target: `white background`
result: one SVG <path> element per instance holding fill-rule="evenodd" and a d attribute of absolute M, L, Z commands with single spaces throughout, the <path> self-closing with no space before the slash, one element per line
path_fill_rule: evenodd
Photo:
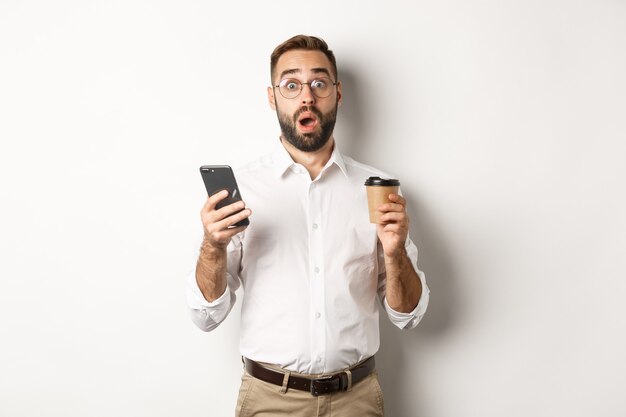
<path fill-rule="evenodd" d="M 183 278 L 193 263 L 201 227 L 198 216 L 205 194 L 197 168 L 204 163 L 226 163 L 237 166 L 271 149 L 278 137 L 278 124 L 266 101 L 270 52 L 276 44 L 299 32 L 325 37 L 337 56 L 345 93 L 336 133 L 340 148 L 357 159 L 398 175 L 410 205 L 411 229 L 432 292 L 430 309 L 417 330 L 400 332 L 383 320 L 379 365 L 389 417 L 626 416 L 626 288 L 624 273 L 626 265 L 626 3 L 618 0 L 418 1 L 217 2 L 199 1 L 0 1 L 0 416 L 134 416 L 229 416 L 233 413 L 241 367 L 238 351 L 238 310 L 213 333 L 204 334 L 187 319 Z"/>

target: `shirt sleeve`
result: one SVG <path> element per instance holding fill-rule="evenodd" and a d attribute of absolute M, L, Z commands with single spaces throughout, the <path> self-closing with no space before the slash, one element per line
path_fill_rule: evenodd
<path fill-rule="evenodd" d="M 421 296 L 415 309 L 408 313 L 397 312 L 390 307 L 386 299 L 385 293 L 386 289 L 386 274 L 382 244 L 378 243 L 379 286 L 378 293 L 384 308 L 391 322 L 400 329 L 410 329 L 415 328 L 422 319 L 427 309 L 429 301 L 429 294 L 430 292 L 425 280 L 425 274 L 417 267 L 418 252 L 417 248 L 410 238 L 407 238 L 405 245 L 408 256 L 421 282 L 422 288 Z"/>
<path fill-rule="evenodd" d="M 227 249 L 227 286 L 223 294 L 217 299 L 212 302 L 207 302 L 198 286 L 196 279 L 196 267 L 195 263 L 187 278 L 187 289 L 186 293 L 187 303 L 192 321 L 202 330 L 207 332 L 216 328 L 229 314 L 236 301 L 236 291 L 240 285 L 240 277 L 239 277 L 241 254 L 241 240 L 239 235 L 235 235 L 232 239 Z"/>

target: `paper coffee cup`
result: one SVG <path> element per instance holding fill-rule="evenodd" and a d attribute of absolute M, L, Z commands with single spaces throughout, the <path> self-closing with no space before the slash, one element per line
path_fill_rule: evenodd
<path fill-rule="evenodd" d="M 382 204 L 389 203 L 389 194 L 393 193 L 397 194 L 399 189 L 400 183 L 398 179 L 383 179 L 379 177 L 369 177 L 365 182 L 367 192 L 369 213 L 370 222 L 376 224 L 382 224 L 379 217 L 383 214 L 378 209 Z"/>

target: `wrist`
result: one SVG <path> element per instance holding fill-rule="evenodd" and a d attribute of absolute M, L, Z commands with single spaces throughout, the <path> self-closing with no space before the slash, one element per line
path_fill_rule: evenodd
<path fill-rule="evenodd" d="M 201 247 L 201 251 L 207 255 L 220 255 L 226 251 L 227 245 L 220 245 L 211 240 L 205 235 L 202 242 Z"/>
<path fill-rule="evenodd" d="M 404 259 L 407 259 L 408 255 L 405 247 L 401 245 L 401 247 L 395 250 L 387 252 L 384 252 L 385 258 L 385 262 L 388 263 L 397 263 Z"/>

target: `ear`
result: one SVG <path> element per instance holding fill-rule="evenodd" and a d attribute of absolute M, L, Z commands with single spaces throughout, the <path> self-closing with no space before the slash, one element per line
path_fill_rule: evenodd
<path fill-rule="evenodd" d="M 341 106 L 342 102 L 342 86 L 341 81 L 338 81 L 336 88 L 337 88 L 337 106 Z"/>
<path fill-rule="evenodd" d="M 269 104 L 272 110 L 276 111 L 276 104 L 275 100 L 274 89 L 271 87 L 267 87 L 267 91 Z"/>

